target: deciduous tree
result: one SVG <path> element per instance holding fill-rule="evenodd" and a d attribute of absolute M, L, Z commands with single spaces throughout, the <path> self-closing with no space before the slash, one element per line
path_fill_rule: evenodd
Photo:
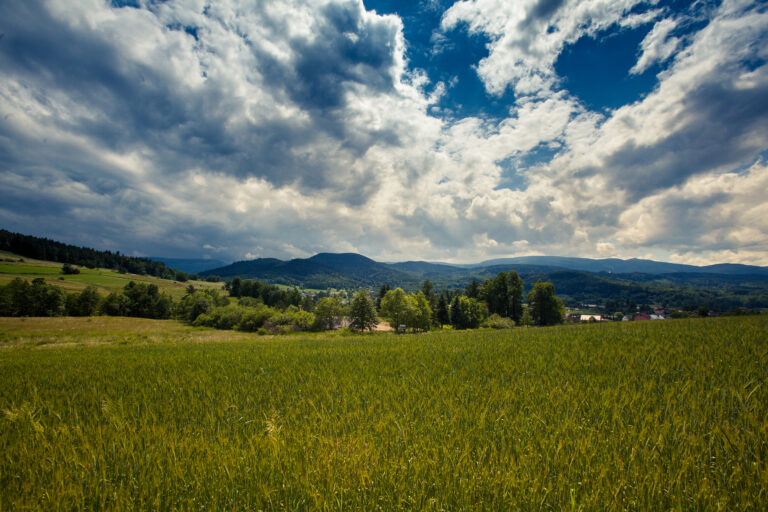
<path fill-rule="evenodd" d="M 536 325 L 554 325 L 563 321 L 564 313 L 564 307 L 562 302 L 555 294 L 555 287 L 550 281 L 544 282 L 540 280 L 534 284 L 533 288 L 528 295 L 528 301 L 530 313 L 533 320 Z"/>

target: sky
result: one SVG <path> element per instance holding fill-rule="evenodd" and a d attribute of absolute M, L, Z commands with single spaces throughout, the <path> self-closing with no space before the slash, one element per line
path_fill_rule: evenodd
<path fill-rule="evenodd" d="M 261 257 L 298 258 L 321 252 L 357 252 L 381 261 L 421 260 L 466 263 L 507 256 L 542 255 L 639 258 L 695 264 L 729 262 L 768 266 L 768 4 L 762 1 L 509 0 L 5 0 L 0 3 L 0 228 L 133 255 L 241 260 Z"/>

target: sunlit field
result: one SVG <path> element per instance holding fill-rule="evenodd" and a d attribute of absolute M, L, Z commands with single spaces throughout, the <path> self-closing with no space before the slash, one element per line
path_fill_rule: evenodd
<path fill-rule="evenodd" d="M 747 317 L 406 335 L 330 336 L 261 339 L 247 335 L 189 328 L 175 322 L 93 318 L 67 324 L 72 319 L 0 319 L 0 510 L 536 510 L 764 510 L 768 501 L 768 317 Z"/>
<path fill-rule="evenodd" d="M 224 283 L 220 282 L 214 283 L 202 281 L 195 281 L 181 282 L 144 275 L 122 273 L 107 269 L 90 269 L 83 267 L 78 267 L 81 273 L 77 274 L 64 275 L 61 270 L 63 264 L 23 257 L 0 250 L 0 285 L 6 285 L 15 278 L 20 278 L 30 281 L 36 278 L 42 278 L 47 284 L 61 287 L 66 293 L 80 292 L 88 286 L 93 286 L 103 295 L 116 291 L 121 291 L 130 281 L 157 285 L 160 291 L 168 294 L 175 299 L 181 298 L 186 292 L 187 287 L 191 284 L 197 288 L 222 288 Z"/>

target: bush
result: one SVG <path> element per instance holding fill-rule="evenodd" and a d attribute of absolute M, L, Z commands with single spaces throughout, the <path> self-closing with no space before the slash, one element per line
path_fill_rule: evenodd
<path fill-rule="evenodd" d="M 268 308 L 263 306 L 259 308 L 249 308 L 249 312 L 245 313 L 236 327 L 237 330 L 247 332 L 256 332 L 263 327 L 265 323 L 271 317 L 272 311 Z"/>
<path fill-rule="evenodd" d="M 196 291 L 185 296 L 177 306 L 176 316 L 188 322 L 192 323 L 201 315 L 210 312 L 216 305 L 215 298 L 211 294 L 200 291 Z"/>
<path fill-rule="evenodd" d="M 313 313 L 305 311 L 298 311 L 292 314 L 294 318 L 293 325 L 294 325 L 303 331 L 307 331 L 311 330 L 315 322 L 315 316 Z"/>
<path fill-rule="evenodd" d="M 515 326 L 515 322 L 510 318 L 501 317 L 499 314 L 493 314 L 486 319 L 482 326 L 495 329 L 510 329 Z"/>
<path fill-rule="evenodd" d="M 79 274 L 80 272 L 79 268 L 73 266 L 68 263 L 65 263 L 62 267 L 62 273 L 66 274 L 67 275 L 72 275 Z"/>
<path fill-rule="evenodd" d="M 220 307 L 216 307 L 208 313 L 200 315 L 192 324 L 196 326 L 204 326 L 227 330 L 231 330 L 241 323 L 242 319 L 248 311 L 247 308 L 235 305 Z"/>

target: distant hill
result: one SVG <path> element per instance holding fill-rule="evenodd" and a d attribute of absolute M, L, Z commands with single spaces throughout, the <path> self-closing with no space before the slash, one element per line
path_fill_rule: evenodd
<path fill-rule="evenodd" d="M 596 259 L 547 256 L 536 256 L 496 259 L 472 265 L 456 265 L 418 261 L 381 263 L 356 253 L 321 253 L 309 258 L 285 261 L 273 258 L 263 258 L 224 265 L 217 260 L 173 258 L 138 258 L 110 252 L 74 246 L 46 239 L 0 230 L 0 250 L 27 257 L 59 263 L 68 263 L 93 268 L 104 268 L 177 280 L 185 276 L 182 272 L 197 273 L 201 276 L 217 275 L 227 280 L 236 277 L 311 289 L 343 288 L 348 289 L 366 288 L 375 289 L 386 283 L 410 291 L 418 290 L 425 279 L 431 280 L 436 290 L 463 289 L 473 280 L 482 281 L 505 271 L 514 270 L 520 274 L 528 288 L 538 280 L 552 281 L 559 296 L 569 305 L 584 303 L 616 303 L 657 304 L 689 308 L 701 305 L 723 310 L 739 307 L 768 308 L 768 267 L 733 264 L 721 264 L 702 266 L 685 265 L 638 259 Z"/>
<path fill-rule="evenodd" d="M 214 275 L 227 279 L 237 276 L 247 279 L 255 279 L 269 283 L 300 286 L 306 288 L 354 288 L 380 286 L 383 282 L 391 282 L 407 288 L 418 287 L 419 279 L 415 275 L 400 271 L 386 264 L 379 263 L 358 254 L 340 254 L 322 253 L 307 259 L 296 259 L 285 261 L 272 258 L 264 258 L 253 260 L 236 262 L 230 265 L 202 272 L 201 276 Z"/>
<path fill-rule="evenodd" d="M 489 260 L 470 266 L 475 267 L 484 267 L 504 264 L 509 265 L 517 265 L 521 264 L 550 266 L 596 273 L 603 272 L 628 274 L 633 273 L 655 274 L 678 273 L 701 273 L 731 275 L 768 275 L 768 267 L 753 266 L 738 264 L 720 264 L 705 266 L 699 266 L 661 262 L 651 260 L 637 259 L 620 260 L 615 258 L 603 259 L 596 259 L 552 256 L 527 256 L 523 257 L 507 258 Z"/>
<path fill-rule="evenodd" d="M 153 257 L 149 257 L 150 260 L 164 263 L 167 266 L 189 273 L 198 273 L 215 268 L 218 268 L 226 265 L 226 263 L 220 260 L 208 259 L 175 258 Z"/>
<path fill-rule="evenodd" d="M 473 280 L 482 281 L 505 271 L 516 270 L 525 281 L 527 289 L 538 280 L 552 281 L 559 295 L 569 304 L 614 302 L 644 304 L 663 304 L 689 308 L 704 305 L 719 309 L 731 309 L 737 307 L 768 307 L 768 272 L 766 268 L 731 264 L 700 267 L 642 260 L 592 260 L 584 258 L 531 257 L 490 260 L 478 265 L 463 266 L 417 261 L 381 263 L 355 253 L 321 253 L 310 258 L 285 261 L 269 258 L 238 262 L 219 268 L 203 271 L 201 275 L 218 275 L 228 280 L 236 276 L 272 283 L 320 289 L 335 288 L 376 288 L 385 283 L 411 291 L 418 290 L 424 280 L 429 279 L 437 290 L 463 288 Z M 638 268 L 646 271 L 618 272 Z"/>

